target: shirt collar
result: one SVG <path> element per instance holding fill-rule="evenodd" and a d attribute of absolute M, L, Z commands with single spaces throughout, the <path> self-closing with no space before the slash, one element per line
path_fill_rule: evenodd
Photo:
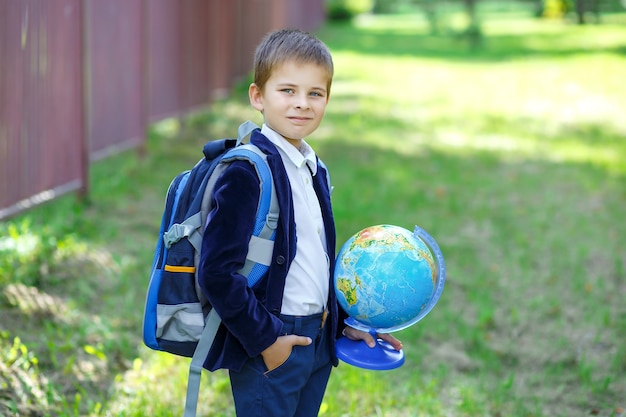
<path fill-rule="evenodd" d="M 317 171 L 317 164 L 316 155 L 314 151 L 303 138 L 301 141 L 301 145 L 299 150 L 278 133 L 265 124 L 262 124 L 261 133 L 267 137 L 285 156 L 298 168 L 303 167 L 305 163 L 311 171 L 312 175 L 316 175 Z"/>

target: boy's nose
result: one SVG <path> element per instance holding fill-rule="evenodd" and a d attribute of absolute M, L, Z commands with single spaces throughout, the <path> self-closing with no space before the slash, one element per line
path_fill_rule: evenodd
<path fill-rule="evenodd" d="M 296 100 L 295 101 L 295 107 L 299 109 L 305 109 L 309 107 L 308 97 L 306 96 L 297 96 Z"/>

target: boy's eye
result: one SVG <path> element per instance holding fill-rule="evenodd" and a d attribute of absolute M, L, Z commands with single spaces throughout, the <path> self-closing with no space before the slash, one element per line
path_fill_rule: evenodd
<path fill-rule="evenodd" d="M 316 91 L 312 91 L 310 94 L 311 96 L 318 97 L 323 97 L 323 94 L 320 92 Z"/>
<path fill-rule="evenodd" d="M 294 89 L 290 88 L 285 88 L 281 90 L 283 92 L 288 94 L 292 94 L 296 91 Z"/>

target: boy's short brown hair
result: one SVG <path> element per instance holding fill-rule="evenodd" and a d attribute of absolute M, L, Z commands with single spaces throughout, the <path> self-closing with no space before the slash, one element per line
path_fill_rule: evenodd
<path fill-rule="evenodd" d="M 254 60 L 254 83 L 262 90 L 273 71 L 277 66 L 289 60 L 294 60 L 299 63 L 310 63 L 317 64 L 327 72 L 328 79 L 327 84 L 327 91 L 329 95 L 334 69 L 331 55 L 326 45 L 317 38 L 309 33 L 294 29 L 283 29 L 267 34 L 256 49 Z"/>

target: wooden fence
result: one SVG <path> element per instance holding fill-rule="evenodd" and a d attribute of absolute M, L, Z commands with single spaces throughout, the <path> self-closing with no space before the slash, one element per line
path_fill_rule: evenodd
<path fill-rule="evenodd" d="M 168 116 L 181 115 L 209 103 L 216 93 L 227 90 L 251 69 L 253 50 L 266 32 L 282 27 L 295 27 L 305 30 L 315 30 L 325 19 L 324 0 L 0 0 L 0 220 L 40 203 L 70 192 L 86 193 L 89 185 L 89 163 L 116 152 L 143 145 L 148 124 Z"/>

